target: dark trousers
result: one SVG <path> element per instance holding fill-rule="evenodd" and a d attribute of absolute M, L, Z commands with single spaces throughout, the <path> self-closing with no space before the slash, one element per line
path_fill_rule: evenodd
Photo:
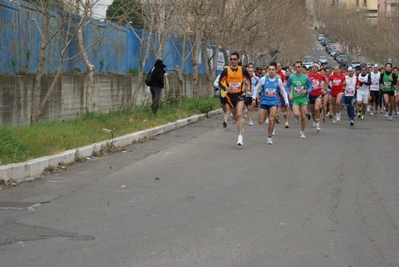
<path fill-rule="evenodd" d="M 155 87 L 150 87 L 150 90 L 152 98 L 152 110 L 155 115 L 156 115 L 159 104 L 161 96 L 161 93 L 163 88 Z"/>
<path fill-rule="evenodd" d="M 345 102 L 347 109 L 347 113 L 350 120 L 354 120 L 354 116 L 355 112 L 354 109 L 354 105 L 355 101 L 356 101 L 354 96 L 345 96 Z"/>

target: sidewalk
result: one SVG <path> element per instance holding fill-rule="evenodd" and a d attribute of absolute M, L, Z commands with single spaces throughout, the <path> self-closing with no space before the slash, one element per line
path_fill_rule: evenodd
<path fill-rule="evenodd" d="M 221 109 L 212 111 L 207 114 L 202 114 L 196 115 L 163 125 L 137 132 L 115 138 L 111 140 L 106 140 L 82 147 L 66 151 L 59 154 L 52 155 L 39 158 L 20 163 L 9 164 L 0 166 L 0 181 L 7 183 L 13 182 L 17 183 L 32 180 L 41 175 L 45 168 L 52 166 L 58 166 L 59 163 L 68 164 L 74 162 L 76 157 L 88 157 L 92 156 L 93 152 L 97 151 L 108 144 L 112 141 L 114 146 L 119 147 L 123 147 L 144 139 L 166 133 L 210 117 L 222 113 Z"/>

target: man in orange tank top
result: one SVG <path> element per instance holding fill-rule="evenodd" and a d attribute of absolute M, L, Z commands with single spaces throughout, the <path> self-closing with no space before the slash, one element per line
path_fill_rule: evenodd
<path fill-rule="evenodd" d="M 243 114 L 245 94 L 245 87 L 250 93 L 251 89 L 251 78 L 247 70 L 238 64 L 239 62 L 239 55 L 237 52 L 233 52 L 230 56 L 231 65 L 223 70 L 220 77 L 219 84 L 220 89 L 227 91 L 226 98 L 227 102 L 234 117 L 237 123 L 238 137 L 237 141 L 237 145 L 243 146 L 243 135 L 242 137 L 244 123 Z"/>

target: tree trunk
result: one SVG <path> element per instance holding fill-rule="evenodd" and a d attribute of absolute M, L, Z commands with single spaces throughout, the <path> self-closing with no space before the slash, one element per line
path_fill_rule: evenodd
<path fill-rule="evenodd" d="M 79 48 L 81 52 L 83 60 L 86 66 L 88 73 L 87 79 L 86 94 L 86 112 L 92 112 L 94 107 L 93 102 L 93 97 L 94 77 L 95 73 L 94 72 L 94 65 L 92 64 L 91 63 L 86 51 L 83 38 L 83 29 L 85 29 L 87 25 L 87 21 L 84 21 L 78 31 L 78 40 Z"/>
<path fill-rule="evenodd" d="M 142 35 L 140 41 L 140 50 L 139 55 L 140 63 L 140 67 L 139 71 L 138 76 L 139 81 L 137 87 L 133 89 L 132 96 L 131 110 L 134 111 L 136 107 L 137 103 L 138 94 L 143 84 L 143 80 L 144 68 L 146 64 L 150 50 L 150 48 L 152 45 L 153 34 L 154 20 L 154 15 L 155 17 L 153 10 L 151 10 L 151 18 L 149 28 L 148 36 L 149 37 L 145 38 L 145 31 L 142 32 Z M 142 56 L 142 49 L 144 46 L 145 43 L 145 52 L 144 56 Z M 147 38 L 146 43 L 145 41 Z"/>
<path fill-rule="evenodd" d="M 49 32 L 49 23 L 50 17 L 46 16 L 44 18 L 43 27 L 43 31 L 41 34 L 41 41 L 38 61 L 39 59 L 39 65 L 37 71 L 35 80 L 35 84 L 32 96 L 31 111 L 31 117 L 30 121 L 32 125 L 38 122 L 40 118 L 41 113 L 39 111 L 39 107 L 41 87 L 41 80 L 43 73 L 44 63 L 46 59 L 45 52 L 47 44 L 47 39 Z"/>

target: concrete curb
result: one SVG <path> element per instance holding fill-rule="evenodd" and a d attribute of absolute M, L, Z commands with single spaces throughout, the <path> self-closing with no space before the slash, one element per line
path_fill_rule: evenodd
<path fill-rule="evenodd" d="M 141 131 L 136 132 L 123 136 L 117 137 L 112 140 L 107 140 L 99 142 L 86 146 L 71 150 L 65 151 L 59 154 L 39 158 L 20 163 L 9 164 L 0 166 L 0 181 L 7 183 L 11 181 L 18 183 L 31 180 L 41 175 L 45 168 L 52 166 L 56 166 L 60 163 L 68 164 L 74 162 L 76 157 L 87 157 L 92 156 L 93 152 L 108 144 L 112 141 L 115 146 L 120 147 L 129 145 L 136 141 L 169 132 L 218 114 L 222 113 L 222 109 L 220 109 L 204 114 L 196 115 L 163 125 Z"/>

